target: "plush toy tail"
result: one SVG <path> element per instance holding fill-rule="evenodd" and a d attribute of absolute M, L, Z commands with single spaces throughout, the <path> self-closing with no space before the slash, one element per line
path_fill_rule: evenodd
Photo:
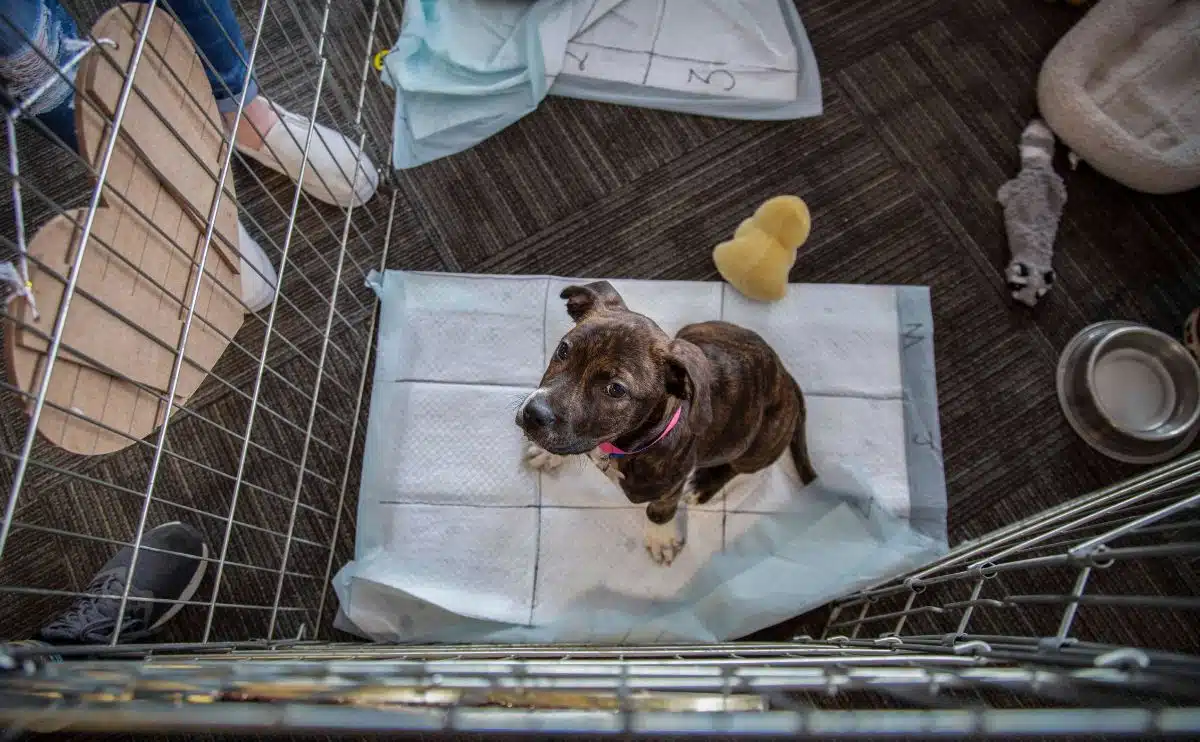
<path fill-rule="evenodd" d="M 790 251 L 796 249 L 808 239 L 811 227 L 811 219 L 809 210 L 806 204 L 801 198 L 791 195 L 773 197 L 761 205 L 752 218 L 755 226 L 771 235 Z"/>
<path fill-rule="evenodd" d="M 1023 166 L 1048 167 L 1052 161 L 1055 147 L 1055 138 L 1053 133 L 1043 121 L 1035 118 L 1024 128 L 1020 141 L 1019 152 Z"/>

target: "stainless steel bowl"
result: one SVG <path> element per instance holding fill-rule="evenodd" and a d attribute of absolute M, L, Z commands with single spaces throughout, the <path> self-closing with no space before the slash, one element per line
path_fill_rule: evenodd
<path fill-rule="evenodd" d="M 1095 397 L 1090 379 L 1095 375 L 1091 362 L 1094 352 L 1108 336 L 1125 329 L 1147 329 L 1134 323 L 1119 321 L 1106 321 L 1086 327 L 1069 341 L 1060 358 L 1057 370 L 1057 391 L 1064 414 L 1075 431 L 1092 447 L 1112 458 L 1132 464 L 1154 464 L 1168 460 L 1184 452 L 1196 437 L 1197 425 L 1183 430 L 1180 435 L 1163 439 L 1150 440 L 1132 435 L 1110 423 L 1106 413 L 1102 413 Z"/>
<path fill-rule="evenodd" d="M 1139 440 L 1156 442 L 1173 440 L 1191 431 L 1200 416 L 1200 367 L 1183 345 L 1168 335 L 1144 326 L 1133 325 L 1115 328 L 1105 334 L 1096 342 L 1087 359 L 1086 380 L 1097 410 L 1112 427 Z"/>

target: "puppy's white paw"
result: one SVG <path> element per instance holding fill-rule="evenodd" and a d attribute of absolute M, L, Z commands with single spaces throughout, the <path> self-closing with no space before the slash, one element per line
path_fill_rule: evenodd
<path fill-rule="evenodd" d="M 666 524 L 657 524 L 647 521 L 645 533 L 645 542 L 646 548 L 652 559 L 656 563 L 663 566 L 669 566 L 677 555 L 681 552 L 685 544 L 685 537 L 679 525 L 678 518 L 674 518 Z"/>
<path fill-rule="evenodd" d="M 526 451 L 525 458 L 528 465 L 535 470 L 544 471 L 552 471 L 562 465 L 565 457 L 549 452 L 535 444 L 530 444 Z"/>

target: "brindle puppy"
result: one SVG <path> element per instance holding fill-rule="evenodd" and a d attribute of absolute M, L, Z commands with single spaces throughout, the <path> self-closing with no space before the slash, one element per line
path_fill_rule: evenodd
<path fill-rule="evenodd" d="M 817 478 L 808 456 L 804 431 L 805 407 L 802 392 L 776 354 L 756 333 L 726 322 L 707 322 L 685 326 L 673 340 L 648 317 L 629 310 L 608 281 L 564 288 L 561 294 L 576 325 L 559 343 L 537 390 L 529 395 L 516 413 L 516 422 L 534 444 L 528 459 L 536 468 L 553 468 L 567 455 L 588 454 L 614 478 L 632 503 L 647 503 L 646 546 L 655 562 L 669 565 L 685 543 L 685 536 L 673 521 L 680 500 L 704 504 L 737 474 L 754 472 L 772 464 L 789 446 L 804 485 Z M 632 454 L 609 460 L 594 450 L 606 442 Z M 676 426 L 663 435 L 679 407 L 683 407 Z"/>

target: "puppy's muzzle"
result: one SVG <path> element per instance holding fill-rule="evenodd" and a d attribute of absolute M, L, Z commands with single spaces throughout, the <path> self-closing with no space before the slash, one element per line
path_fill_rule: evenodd
<path fill-rule="evenodd" d="M 557 419 L 545 395 L 534 393 L 522 406 L 518 423 L 522 427 L 528 432 L 532 432 L 545 429 L 553 426 Z"/>
<path fill-rule="evenodd" d="M 524 432 L 529 439 L 545 450 L 560 455 L 567 455 L 583 453 L 595 447 L 596 442 L 581 442 L 572 435 L 566 419 L 556 412 L 548 395 L 544 390 L 540 389 L 529 395 L 516 412 L 515 422 Z"/>

